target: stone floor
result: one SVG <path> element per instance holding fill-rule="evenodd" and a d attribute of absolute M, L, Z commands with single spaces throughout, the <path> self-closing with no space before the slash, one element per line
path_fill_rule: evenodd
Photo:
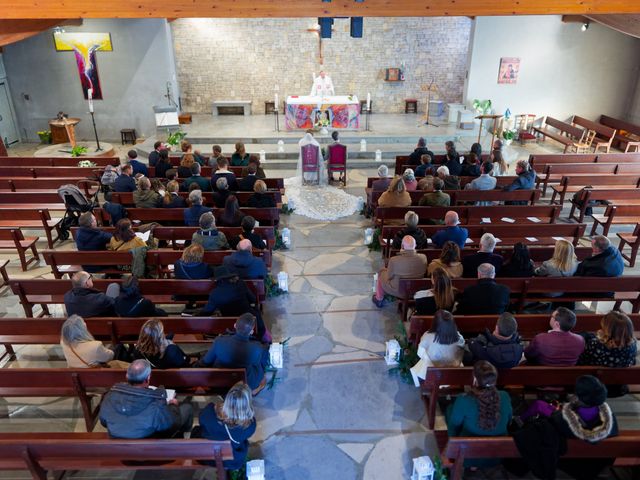
<path fill-rule="evenodd" d="M 394 336 L 399 318 L 392 304 L 380 310 L 371 304 L 372 276 L 381 266 L 380 253 L 370 253 L 363 243 L 363 231 L 370 222 L 357 214 L 329 223 L 311 220 L 294 214 L 283 217 L 282 223 L 290 228 L 293 236 L 291 249 L 275 253 L 272 272 L 287 271 L 290 279 L 290 294 L 267 301 L 264 314 L 276 340 L 289 339 L 285 352 L 284 368 L 278 372 L 278 381 L 273 389 L 262 392 L 255 400 L 258 428 L 251 441 L 250 458 L 265 458 L 268 479 L 291 480 L 350 479 L 381 480 L 409 478 L 412 457 L 437 454 L 433 433 L 425 427 L 425 411 L 417 389 L 390 375 L 383 359 L 384 342 Z M 0 431 L 84 431 L 79 402 L 66 399 L 34 399 L 0 398 Z M 63 366 L 60 347 L 24 347 L 18 348 L 18 360 L 1 366 L 7 368 L 34 366 Z M 160 472 L 77 472 L 69 478 L 168 479 L 201 478 L 201 474 Z M 639 428 L 640 403 L 631 397 L 611 402 L 623 428 Z M 0 316 L 22 316 L 23 311 L 9 290 L 0 291 Z M 350 171 L 348 192 L 362 196 L 367 176 L 373 175 L 374 169 Z M 14 256 L 0 255 L 12 259 L 8 273 L 16 277 L 50 277 L 44 264 L 22 273 Z M 526 158 L 530 152 L 544 147 L 530 146 L 526 148 L 512 147 L 511 158 Z M 0 472 L 1 479 L 30 478 L 27 474 Z M 284 177 L 294 174 L 289 169 L 267 172 Z M 206 398 L 195 398 L 199 406 L 205 405 Z M 438 416 L 436 427 L 443 428 L 443 419 Z M 62 315 L 62 308 L 54 313 Z"/>

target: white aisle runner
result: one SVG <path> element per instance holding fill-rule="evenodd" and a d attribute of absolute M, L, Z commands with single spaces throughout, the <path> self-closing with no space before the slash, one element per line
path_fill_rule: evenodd
<path fill-rule="evenodd" d="M 360 203 L 359 197 L 349 194 L 338 188 L 331 186 L 302 186 L 300 177 L 284 179 L 286 198 L 293 200 L 293 205 L 295 209 L 294 214 L 302 215 L 317 220 L 334 220 L 351 215 L 357 211 Z"/>

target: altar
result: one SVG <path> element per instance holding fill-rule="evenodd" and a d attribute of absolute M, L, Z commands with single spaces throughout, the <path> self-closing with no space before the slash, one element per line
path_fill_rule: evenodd
<path fill-rule="evenodd" d="M 330 129 L 358 129 L 360 117 L 360 104 L 357 96 L 331 96 L 327 97 L 313 96 L 289 96 L 286 101 L 285 120 L 287 130 L 304 130 L 313 128 L 318 125 L 318 121 L 323 119 L 329 123 L 325 126 Z"/>

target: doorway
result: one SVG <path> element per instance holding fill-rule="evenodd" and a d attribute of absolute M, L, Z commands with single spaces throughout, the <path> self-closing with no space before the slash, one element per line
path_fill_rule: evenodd
<path fill-rule="evenodd" d="M 0 134 L 6 146 L 16 143 L 19 141 L 18 133 L 14 121 L 10 104 L 9 94 L 6 81 L 4 80 L 0 80 Z"/>

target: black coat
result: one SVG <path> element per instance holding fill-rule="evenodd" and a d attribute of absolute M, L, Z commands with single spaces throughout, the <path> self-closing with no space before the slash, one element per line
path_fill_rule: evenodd
<path fill-rule="evenodd" d="M 77 287 L 65 293 L 64 298 L 65 307 L 67 312 L 67 317 L 75 314 L 84 318 L 95 317 L 109 317 L 115 315 L 114 303 L 114 299 L 95 289 Z"/>
<path fill-rule="evenodd" d="M 163 309 L 157 308 L 153 302 L 141 296 L 136 297 L 132 296 L 126 296 L 121 295 L 115 299 L 115 311 L 118 316 L 123 317 L 146 317 L 167 316 L 167 313 Z"/>
<path fill-rule="evenodd" d="M 271 195 L 264 193 L 254 193 L 248 200 L 248 206 L 254 208 L 272 208 L 276 206 L 273 198 Z"/>
<path fill-rule="evenodd" d="M 417 166 L 421 164 L 421 155 L 426 154 L 431 155 L 432 161 L 435 161 L 435 157 L 434 153 L 425 147 L 419 147 L 414 150 L 409 156 L 408 164 Z"/>
<path fill-rule="evenodd" d="M 483 263 L 489 263 L 494 266 L 497 274 L 499 273 L 503 262 L 503 257 L 497 254 L 484 252 L 478 252 L 475 254 L 467 255 L 462 258 L 463 270 L 463 278 L 472 278 L 477 277 L 477 267 Z"/>
<path fill-rule="evenodd" d="M 516 333 L 508 339 L 504 340 L 495 336 L 491 331 L 487 330 L 469 342 L 469 349 L 471 353 L 471 358 L 468 364 L 472 364 L 479 360 L 485 360 L 489 362 L 499 369 L 506 368 L 511 368 L 517 366 L 522 358 L 523 348 L 519 335 Z"/>
<path fill-rule="evenodd" d="M 238 186 L 238 190 L 243 191 L 253 191 L 255 182 L 259 179 L 256 175 L 249 175 L 245 177 L 244 177 L 238 181 L 237 182 Z"/>
<path fill-rule="evenodd" d="M 392 249 L 401 249 L 402 239 L 407 235 L 412 236 L 416 241 L 416 249 L 426 248 L 428 242 L 428 238 L 423 230 L 419 228 L 413 229 L 407 227 L 397 232 L 392 241 Z"/>
<path fill-rule="evenodd" d="M 498 284 L 494 279 L 483 278 L 478 280 L 477 284 L 466 288 L 462 295 L 456 311 L 457 314 L 478 315 L 500 314 L 504 312 L 508 309 L 510 302 L 510 290 L 507 286 Z"/>
<path fill-rule="evenodd" d="M 622 275 L 624 270 L 624 264 L 619 251 L 611 246 L 599 254 L 587 258 L 579 264 L 574 276 L 587 276 L 610 277 L 617 277 Z"/>

